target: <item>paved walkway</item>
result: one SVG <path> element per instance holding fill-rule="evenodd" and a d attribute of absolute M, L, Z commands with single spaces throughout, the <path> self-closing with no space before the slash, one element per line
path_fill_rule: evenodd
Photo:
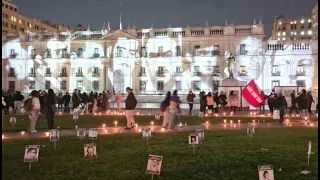
<path fill-rule="evenodd" d="M 152 132 L 164 133 L 177 132 L 194 132 L 198 129 L 201 129 L 207 131 L 223 129 L 234 130 L 246 129 L 248 126 L 248 124 L 240 123 L 230 123 L 210 125 L 210 123 L 209 122 L 199 125 L 191 125 L 181 126 L 179 124 L 171 130 L 166 130 L 161 128 L 161 126 L 139 126 L 134 128 L 130 130 L 125 130 L 124 127 L 104 127 L 106 128 L 100 127 L 98 129 L 98 135 L 119 134 L 126 134 L 141 133 L 143 128 L 150 128 Z M 48 137 L 49 133 L 46 131 L 40 131 L 32 134 L 27 132 L 22 131 L 20 132 L 3 132 L 3 139 L 14 139 L 43 137 Z M 318 122 L 312 122 L 302 121 L 300 122 L 285 122 L 282 127 L 290 128 L 295 127 L 318 128 Z M 256 129 L 263 128 L 282 128 L 278 123 L 253 123 Z M 76 137 L 77 129 L 67 129 L 65 130 L 60 130 L 59 133 L 60 137 L 71 136 Z M 86 130 L 86 134 L 88 134 L 88 130 Z"/>

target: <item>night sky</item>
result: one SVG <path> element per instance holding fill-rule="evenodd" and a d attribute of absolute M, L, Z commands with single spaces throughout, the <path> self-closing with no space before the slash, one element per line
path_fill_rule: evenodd
<path fill-rule="evenodd" d="M 149 28 L 152 21 L 155 28 L 164 28 L 171 24 L 171 27 L 192 26 L 204 26 L 207 19 L 210 25 L 224 25 L 225 18 L 228 18 L 229 24 L 232 20 L 235 24 L 251 24 L 255 16 L 258 22 L 260 15 L 266 28 L 265 30 L 267 35 L 271 35 L 272 24 L 276 15 L 282 15 L 289 17 L 311 17 L 311 11 L 318 0 L 224 0 L 125 0 L 122 4 L 121 10 L 122 12 L 122 22 L 123 28 L 127 28 L 128 21 L 135 21 L 136 28 Z M 110 21 L 111 29 L 117 29 L 119 22 L 120 2 L 124 0 L 12 0 L 12 2 L 18 5 L 20 13 L 28 17 L 43 20 L 49 20 L 55 23 L 67 25 L 71 27 L 80 24 L 86 26 L 89 24 L 94 29 L 101 29 L 103 22 Z"/>

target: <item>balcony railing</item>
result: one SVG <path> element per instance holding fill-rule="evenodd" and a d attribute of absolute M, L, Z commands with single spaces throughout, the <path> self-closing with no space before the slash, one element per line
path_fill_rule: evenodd
<path fill-rule="evenodd" d="M 77 54 L 77 58 L 83 58 L 83 54 L 81 53 L 82 54 Z"/>
<path fill-rule="evenodd" d="M 145 77 L 146 75 L 146 73 L 144 72 L 139 72 L 139 77 Z"/>
<path fill-rule="evenodd" d="M 174 72 L 174 76 L 182 76 L 182 72 Z"/>
<path fill-rule="evenodd" d="M 51 58 L 53 56 L 50 54 L 48 55 L 46 55 L 45 58 Z"/>
<path fill-rule="evenodd" d="M 193 56 L 201 56 L 201 53 L 196 51 L 197 52 L 193 52 Z"/>
<path fill-rule="evenodd" d="M 95 58 L 99 58 L 100 56 L 100 54 L 98 53 L 94 53 L 92 57 Z"/>
<path fill-rule="evenodd" d="M 296 76 L 306 76 L 306 71 L 302 71 L 304 72 L 298 72 L 297 71 Z"/>
<path fill-rule="evenodd" d="M 12 54 L 8 56 L 10 57 L 9 58 L 13 59 L 16 58 L 17 55 L 16 54 Z"/>
<path fill-rule="evenodd" d="M 140 57 L 148 57 L 147 51 L 146 53 L 140 53 Z"/>
<path fill-rule="evenodd" d="M 214 71 L 213 73 L 212 71 L 212 76 L 220 76 L 220 72 L 218 71 Z"/>
<path fill-rule="evenodd" d="M 29 77 L 36 77 L 36 73 L 29 73 Z"/>
<path fill-rule="evenodd" d="M 47 77 L 51 77 L 51 73 L 45 73 L 44 76 Z"/>
<path fill-rule="evenodd" d="M 76 77 L 83 77 L 83 73 L 82 72 L 78 72 L 77 74 L 76 72 Z"/>
<path fill-rule="evenodd" d="M 183 57 L 183 53 L 181 52 L 176 52 L 175 55 L 177 57 Z"/>
<path fill-rule="evenodd" d="M 115 53 L 115 57 L 123 57 L 123 53 Z"/>
<path fill-rule="evenodd" d="M 96 72 L 94 72 L 93 74 L 92 72 L 92 77 L 100 77 L 100 73 Z"/>
<path fill-rule="evenodd" d="M 238 54 L 241 55 L 247 55 L 248 51 L 246 50 L 240 50 Z"/>
<path fill-rule="evenodd" d="M 35 59 L 36 55 L 30 55 L 30 59 Z"/>
<path fill-rule="evenodd" d="M 165 76 L 165 73 L 162 71 L 157 71 L 157 76 L 161 76 L 161 77 Z"/>
<path fill-rule="evenodd" d="M 247 72 L 240 72 L 239 71 L 238 76 L 247 76 Z"/>
<path fill-rule="evenodd" d="M 67 77 L 67 73 L 61 73 L 60 72 L 59 77 Z"/>
<path fill-rule="evenodd" d="M 201 76 L 202 73 L 200 72 L 193 72 L 193 76 Z"/>
<path fill-rule="evenodd" d="M 219 50 L 216 50 L 212 51 L 212 56 L 220 55 L 220 51 Z"/>
<path fill-rule="evenodd" d="M 70 54 L 63 54 L 59 57 L 64 58 L 70 58 Z"/>
<path fill-rule="evenodd" d="M 16 74 L 14 72 L 10 72 L 9 74 L 8 72 L 8 77 L 16 77 Z"/>
<path fill-rule="evenodd" d="M 277 72 L 271 72 L 271 75 L 274 76 L 280 76 L 281 74 L 281 72 L 279 71 Z"/>

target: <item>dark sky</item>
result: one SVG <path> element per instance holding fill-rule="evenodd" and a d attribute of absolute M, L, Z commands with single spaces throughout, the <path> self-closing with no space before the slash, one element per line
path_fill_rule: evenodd
<path fill-rule="evenodd" d="M 270 35 L 273 21 L 275 16 L 280 14 L 286 17 L 311 17 L 311 11 L 317 0 L 125 0 L 121 6 L 123 27 L 126 28 L 129 21 L 135 21 L 136 28 L 149 28 L 152 20 L 155 28 L 168 27 L 169 23 L 173 27 L 179 27 L 188 25 L 193 26 L 204 26 L 207 19 L 210 25 L 223 25 L 227 17 L 229 22 L 233 21 L 236 24 L 249 24 L 253 22 L 253 17 L 256 17 L 258 23 L 260 15 L 265 26 L 267 35 Z M 111 29 L 117 29 L 119 22 L 120 2 L 124 0 L 12 0 L 12 2 L 18 5 L 20 13 L 28 17 L 43 20 L 49 20 L 55 23 L 69 25 L 70 27 L 79 24 L 86 26 L 89 24 L 93 29 L 101 29 L 103 22 L 110 21 Z"/>

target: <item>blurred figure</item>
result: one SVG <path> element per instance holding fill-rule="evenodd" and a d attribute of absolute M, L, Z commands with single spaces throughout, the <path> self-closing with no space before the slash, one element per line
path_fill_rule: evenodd
<path fill-rule="evenodd" d="M 261 95 L 264 100 L 265 101 L 261 101 L 263 102 L 259 105 L 259 108 L 260 114 L 264 114 L 265 112 L 265 104 L 267 97 L 264 93 L 264 91 L 261 91 Z"/>
<path fill-rule="evenodd" d="M 279 118 L 280 124 L 281 126 L 283 123 L 285 112 L 285 111 L 287 107 L 287 102 L 285 98 L 282 94 L 283 93 L 279 93 L 278 97 L 276 98 L 276 102 L 275 107 L 279 110 L 280 116 L 280 120 Z"/>
<path fill-rule="evenodd" d="M 307 111 L 309 107 L 309 99 L 310 99 L 305 89 L 302 89 L 301 93 L 298 97 L 297 100 L 300 111 L 300 116 L 303 117 L 308 117 Z"/>
<path fill-rule="evenodd" d="M 14 113 L 15 111 L 18 115 L 19 114 L 21 113 L 21 109 L 24 98 L 24 97 L 21 93 L 20 91 L 17 91 L 14 97 L 13 96 L 14 102 Z"/>
<path fill-rule="evenodd" d="M 127 86 L 126 91 L 128 94 L 128 95 L 125 101 L 125 105 L 126 113 L 125 111 L 127 122 L 127 127 L 125 129 L 127 130 L 135 127 L 135 120 L 133 115 L 133 111 L 135 108 L 137 104 L 137 101 L 134 95 L 133 91 L 129 86 L 128 88 Z"/>
<path fill-rule="evenodd" d="M 172 129 L 173 123 L 174 125 L 174 120 L 176 119 L 177 115 L 180 111 L 180 104 L 181 102 L 177 94 L 177 90 L 175 90 L 172 95 L 170 99 L 169 112 L 169 122 L 168 129 Z"/>
<path fill-rule="evenodd" d="M 169 92 L 171 91 L 167 92 L 166 96 L 164 100 L 163 102 L 162 100 L 161 107 L 161 112 L 165 113 L 164 114 L 164 118 L 163 121 L 162 128 L 166 128 L 167 129 L 169 125 L 169 109 L 171 96 L 171 92 Z"/>
<path fill-rule="evenodd" d="M 35 128 L 36 123 L 38 119 L 38 116 L 40 111 L 41 105 L 40 107 L 40 102 L 38 96 L 38 92 L 35 90 L 33 90 L 30 95 L 30 96 L 24 103 L 26 104 L 26 108 L 25 109 L 30 115 L 29 132 L 32 133 L 38 132 L 37 131 Z"/>
<path fill-rule="evenodd" d="M 195 94 L 191 91 L 189 91 L 189 94 L 187 96 L 187 101 L 189 105 L 189 115 L 192 115 L 192 111 L 194 102 Z"/>
<path fill-rule="evenodd" d="M 117 93 L 115 98 L 118 110 L 119 111 L 121 111 L 121 106 L 122 96 L 121 91 L 117 91 L 119 92 Z"/>
<path fill-rule="evenodd" d="M 63 109 L 63 96 L 62 92 L 59 92 L 58 96 L 57 97 L 58 107 L 58 111 L 62 111 Z"/>
<path fill-rule="evenodd" d="M 225 111 L 225 107 L 227 104 L 227 99 L 226 94 L 222 91 L 221 90 L 219 97 L 219 103 L 221 106 L 221 110 L 224 111 Z"/>
<path fill-rule="evenodd" d="M 89 104 L 88 106 L 89 99 L 88 94 L 87 96 L 86 92 L 83 92 L 82 97 L 82 101 L 84 108 L 83 112 L 87 114 L 88 114 L 88 108 Z"/>
<path fill-rule="evenodd" d="M 308 110 L 309 114 L 312 114 L 311 107 L 312 107 L 312 103 L 315 103 L 312 95 L 311 92 L 308 92 L 309 101 L 307 102 L 309 102 L 308 106 Z"/>
<path fill-rule="evenodd" d="M 230 106 L 231 107 L 230 112 L 233 112 L 235 114 L 238 103 L 238 98 L 237 94 L 234 93 L 234 91 L 231 91 L 229 95 L 229 99 L 228 97 Z"/>
<path fill-rule="evenodd" d="M 66 112 L 70 113 L 70 109 L 69 106 L 71 98 L 71 97 L 67 91 L 66 93 L 63 97 L 64 108 L 64 112 Z"/>
<path fill-rule="evenodd" d="M 49 130 L 52 130 L 54 126 L 54 119 L 55 113 L 57 110 L 56 106 L 57 102 L 57 99 L 55 94 L 54 93 L 53 89 L 49 89 L 48 92 L 47 96 L 45 97 L 44 104 L 45 112 L 44 114 L 46 115 L 48 127 Z"/>
<path fill-rule="evenodd" d="M 271 93 L 268 97 L 268 104 L 270 112 L 273 113 L 274 107 L 276 102 L 274 101 L 276 101 L 275 96 L 276 94 L 274 88 Z"/>
<path fill-rule="evenodd" d="M 206 100 L 208 109 L 208 113 L 214 114 L 213 113 L 213 102 L 214 104 L 213 95 L 212 97 L 211 92 L 208 92 L 207 97 L 206 95 Z"/>
<path fill-rule="evenodd" d="M 200 96 L 200 111 L 204 116 L 206 113 L 206 105 L 207 107 L 206 95 L 204 91 L 202 91 L 199 96 Z"/>
<path fill-rule="evenodd" d="M 291 106 L 289 112 L 289 114 L 292 114 L 293 111 L 297 112 L 295 113 L 298 114 L 298 110 L 296 106 L 297 102 L 296 100 L 295 91 L 292 91 L 291 96 L 290 94 L 291 100 Z"/>

